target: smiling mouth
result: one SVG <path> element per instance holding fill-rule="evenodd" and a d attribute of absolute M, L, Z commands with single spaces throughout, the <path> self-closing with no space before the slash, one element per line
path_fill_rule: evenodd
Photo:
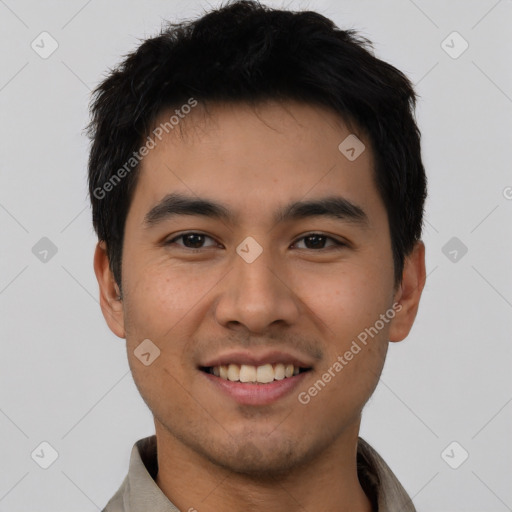
<path fill-rule="evenodd" d="M 289 364 L 278 363 L 276 364 L 265 364 L 260 366 L 232 364 L 208 367 L 200 367 L 200 370 L 220 378 L 220 379 L 233 382 L 238 382 L 252 384 L 265 384 L 290 378 L 300 374 L 311 370 L 311 368 L 300 367 Z"/>

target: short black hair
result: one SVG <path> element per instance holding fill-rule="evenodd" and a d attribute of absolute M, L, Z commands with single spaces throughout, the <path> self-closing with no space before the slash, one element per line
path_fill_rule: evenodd
<path fill-rule="evenodd" d="M 88 168 L 93 224 L 99 239 L 105 241 L 111 269 L 117 284 L 121 289 L 121 266 L 125 221 L 137 182 L 141 144 L 146 141 L 158 116 L 166 110 L 185 105 L 233 102 L 255 104 L 268 100 L 286 101 L 293 100 L 330 108 L 347 123 L 354 123 L 370 140 L 374 156 L 376 186 L 387 210 L 393 255 L 396 285 L 400 283 L 405 257 L 421 237 L 423 212 L 426 195 L 426 177 L 421 157 L 420 134 L 414 115 L 416 94 L 410 81 L 401 71 L 374 56 L 371 43 L 353 30 L 341 30 L 329 19 L 313 11 L 293 11 L 273 9 L 251 0 L 229 2 L 197 19 L 178 23 L 167 23 L 158 36 L 146 39 L 116 67 L 94 91 L 90 106 L 91 120 L 88 129 L 91 145 Z"/>

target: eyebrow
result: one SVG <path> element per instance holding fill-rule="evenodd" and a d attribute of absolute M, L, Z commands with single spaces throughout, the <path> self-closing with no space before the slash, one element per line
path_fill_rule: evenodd
<path fill-rule="evenodd" d="M 274 224 L 314 217 L 323 217 L 341 220 L 361 225 L 361 227 L 367 227 L 369 223 L 368 217 L 363 209 L 342 196 L 329 196 L 312 200 L 292 202 L 276 211 L 273 217 Z M 199 216 L 221 220 L 229 224 L 234 224 L 237 218 L 227 207 L 213 200 L 185 195 L 181 193 L 172 193 L 167 195 L 153 207 L 144 217 L 144 227 L 149 229 L 171 218 L 178 216 Z"/>

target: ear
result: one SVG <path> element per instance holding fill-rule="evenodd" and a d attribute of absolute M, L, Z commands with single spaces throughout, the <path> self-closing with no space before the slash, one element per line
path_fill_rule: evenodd
<path fill-rule="evenodd" d="M 96 247 L 94 258 L 94 269 L 99 286 L 100 294 L 100 306 L 104 317 L 111 331 L 120 338 L 125 338 L 124 317 L 124 312 L 123 305 L 119 288 L 114 278 L 109 265 L 109 259 L 107 253 L 105 241 L 99 241 Z"/>
<path fill-rule="evenodd" d="M 395 293 L 394 302 L 400 304 L 401 310 L 396 309 L 397 312 L 391 323 L 389 333 L 389 341 L 396 342 L 403 340 L 409 334 L 416 316 L 421 295 L 426 281 L 425 258 L 425 247 L 422 241 L 418 241 L 409 255 L 405 257 L 402 281 Z"/>

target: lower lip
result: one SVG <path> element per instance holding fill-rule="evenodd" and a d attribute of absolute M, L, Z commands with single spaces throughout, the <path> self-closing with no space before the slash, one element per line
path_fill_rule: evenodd
<path fill-rule="evenodd" d="M 224 393 L 243 405 L 267 405 L 275 402 L 279 399 L 290 393 L 297 388 L 309 372 L 302 372 L 297 375 L 280 380 L 276 380 L 267 384 L 245 383 L 229 381 L 205 372 L 201 372 L 211 383 Z"/>

